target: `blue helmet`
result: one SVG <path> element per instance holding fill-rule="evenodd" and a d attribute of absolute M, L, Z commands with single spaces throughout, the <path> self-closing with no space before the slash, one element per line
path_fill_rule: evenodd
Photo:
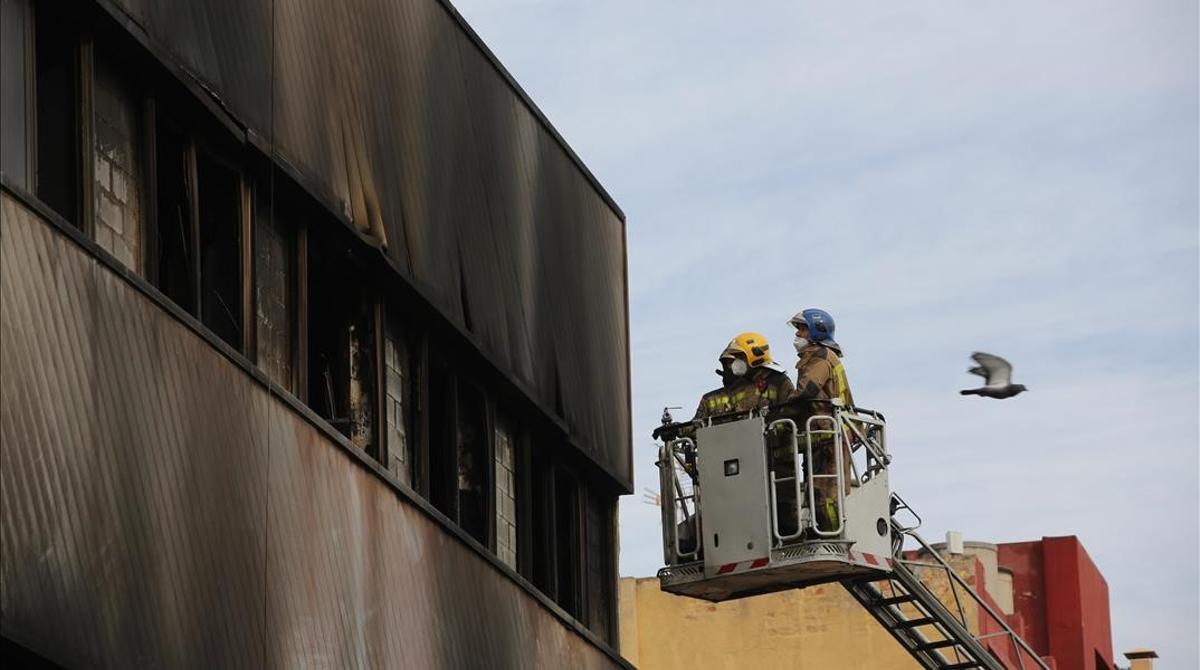
<path fill-rule="evenodd" d="M 815 308 L 810 308 L 794 315 L 788 323 L 798 330 L 801 324 L 807 326 L 810 341 L 828 346 L 839 347 L 834 339 L 835 325 L 833 318 L 828 312 Z"/>

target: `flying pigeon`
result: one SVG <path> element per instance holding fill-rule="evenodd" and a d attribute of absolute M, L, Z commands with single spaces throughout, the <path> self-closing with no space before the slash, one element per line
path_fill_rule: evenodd
<path fill-rule="evenodd" d="M 1024 385 L 1011 383 L 1012 366 L 1003 358 L 988 353 L 974 352 L 971 357 L 979 366 L 971 368 L 969 372 L 985 378 L 987 383 L 981 388 L 959 391 L 963 395 L 976 395 L 999 399 L 1009 398 L 1027 390 Z"/>

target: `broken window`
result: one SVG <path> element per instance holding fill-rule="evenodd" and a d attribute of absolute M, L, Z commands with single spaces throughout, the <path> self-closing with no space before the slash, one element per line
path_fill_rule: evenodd
<path fill-rule="evenodd" d="M 29 19 L 31 12 L 27 0 L 0 0 L 0 120 L 0 170 L 6 177 L 25 189 L 29 189 L 28 140 L 28 64 L 27 49 L 29 45 L 28 34 Z"/>
<path fill-rule="evenodd" d="M 528 577 L 540 590 L 552 599 L 556 599 L 554 520 L 554 485 L 553 468 L 547 456 L 543 443 L 539 440 L 531 449 L 528 483 L 531 503 L 528 507 L 531 530 L 531 560 L 525 563 Z"/>
<path fill-rule="evenodd" d="M 561 607 L 576 618 L 581 618 L 582 584 L 580 562 L 580 544 L 581 538 L 580 525 L 580 494 L 577 481 L 564 469 L 557 466 L 554 470 L 554 535 L 556 583 L 557 591 L 556 600 Z"/>
<path fill-rule="evenodd" d="M 411 485 L 413 469 L 412 447 L 414 443 L 414 421 L 413 402 L 416 396 L 414 383 L 415 375 L 411 372 L 416 369 L 408 340 L 398 315 L 390 310 L 386 319 L 384 356 L 387 469 L 401 481 Z"/>
<path fill-rule="evenodd" d="M 37 138 L 36 167 L 36 196 L 63 217 L 77 226 L 81 225 L 79 208 L 80 190 L 80 148 L 78 80 L 79 62 L 78 40 L 74 31 L 46 11 L 38 11 L 36 23 L 36 116 Z"/>
<path fill-rule="evenodd" d="M 293 327 L 296 322 L 296 238 L 293 214 L 283 207 L 273 210 L 268 189 L 255 189 L 254 219 L 255 336 L 257 364 L 271 380 L 290 391 L 295 392 Z"/>
<path fill-rule="evenodd" d="M 141 97 L 138 91 L 110 59 L 98 51 L 94 68 L 93 142 L 92 160 L 93 164 L 94 236 L 97 243 L 126 266 L 136 271 L 141 269 L 141 235 L 143 211 L 142 160 L 140 136 L 142 125 L 140 118 Z"/>
<path fill-rule="evenodd" d="M 200 265 L 200 320 L 234 349 L 242 349 L 242 274 L 241 269 L 242 197 L 240 173 L 203 152 L 199 152 L 196 162 L 197 167 Z"/>
<path fill-rule="evenodd" d="M 153 252 L 147 264 L 151 280 L 166 296 L 187 312 L 195 313 L 194 241 L 192 237 L 190 143 L 184 135 L 165 123 L 158 123 L 156 127 L 155 149 L 157 214 L 153 238 Z"/>
<path fill-rule="evenodd" d="M 593 490 L 589 490 L 587 498 L 586 523 L 587 548 L 586 557 L 588 614 L 587 621 L 588 627 L 602 639 L 611 641 L 612 625 L 614 578 L 612 563 L 614 544 L 614 525 L 612 519 L 612 502 L 599 495 Z"/>
<path fill-rule="evenodd" d="M 349 361 L 348 405 L 351 440 L 369 452 L 373 454 L 375 424 L 373 419 L 374 415 L 374 366 L 373 345 L 369 323 L 369 316 L 363 314 L 347 327 L 348 346 L 346 350 Z"/>
<path fill-rule="evenodd" d="M 494 443 L 495 454 L 494 461 L 494 503 L 495 515 L 496 553 L 500 560 L 513 569 L 517 569 L 517 511 L 516 507 L 517 493 L 517 456 L 518 448 L 514 427 L 506 414 L 497 411 L 495 416 Z"/>
<path fill-rule="evenodd" d="M 308 259 L 309 313 L 314 316 L 309 321 L 308 347 L 309 405 L 336 429 L 361 448 L 375 456 L 374 421 L 374 345 L 372 334 L 373 303 L 361 292 L 351 265 L 329 251 L 337 246 L 318 242 L 310 245 Z"/>
<path fill-rule="evenodd" d="M 481 390 L 472 384 L 459 382 L 458 386 L 457 423 L 458 427 L 457 466 L 458 524 L 483 545 L 488 545 L 488 518 L 489 500 L 485 493 L 488 487 L 489 459 L 489 444 L 490 436 L 487 430 L 487 411 L 486 400 Z"/>
<path fill-rule="evenodd" d="M 174 123 L 162 120 L 152 113 L 155 143 L 154 160 L 154 225 L 149 227 L 145 249 L 147 276 L 164 294 L 236 350 L 245 351 L 244 328 L 250 292 L 243 289 L 244 268 L 243 251 L 249 226 L 242 176 L 238 169 L 200 148 L 195 138 L 179 130 Z"/>
<path fill-rule="evenodd" d="M 443 358 L 436 357 L 431 360 L 428 384 L 429 432 L 429 498 L 433 505 L 483 545 L 490 545 L 494 499 L 492 476 L 492 434 L 488 414 L 488 399 L 481 387 L 456 375 Z"/>
<path fill-rule="evenodd" d="M 613 642 L 616 634 L 616 537 L 615 496 L 605 496 L 588 480 L 556 458 L 554 437 L 539 432 L 530 436 L 525 448 L 514 450 L 517 515 L 526 526 L 516 525 L 517 546 L 528 547 L 523 557 L 519 554 L 520 573 L 567 612 L 584 623 L 602 639 Z M 504 420 L 498 413 L 496 422 L 497 552 L 504 559 L 501 530 L 504 524 L 502 460 Z"/>
<path fill-rule="evenodd" d="M 429 436 L 429 500 L 436 508 L 453 520 L 457 520 L 457 509 L 455 445 L 457 441 L 455 426 L 455 380 L 446 363 L 438 357 L 430 361 L 430 372 L 428 380 Z"/>

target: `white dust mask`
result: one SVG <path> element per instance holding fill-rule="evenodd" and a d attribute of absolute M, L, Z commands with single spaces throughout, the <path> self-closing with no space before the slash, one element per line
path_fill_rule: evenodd
<path fill-rule="evenodd" d="M 797 336 L 794 340 L 793 344 L 796 351 L 798 353 L 804 348 L 810 344 L 809 340 L 805 338 Z"/>

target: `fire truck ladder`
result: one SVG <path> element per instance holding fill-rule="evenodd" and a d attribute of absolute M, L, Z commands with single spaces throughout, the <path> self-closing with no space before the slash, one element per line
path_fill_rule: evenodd
<path fill-rule="evenodd" d="M 979 668 L 989 670 L 1009 670 L 1007 666 L 988 647 L 989 640 L 1006 638 L 1011 647 L 1011 658 L 1016 668 L 1049 670 L 1048 666 L 1007 623 L 1004 618 L 983 600 L 934 549 L 914 531 L 921 524 L 918 516 L 916 525 L 906 526 L 897 521 L 895 515 L 900 509 L 915 514 L 899 496 L 892 494 L 893 569 L 886 579 L 862 578 L 845 580 L 841 583 L 863 607 L 927 670 L 963 670 Z M 944 572 L 955 607 L 954 613 L 926 586 L 910 567 Z M 981 619 L 992 632 L 977 636 L 970 632 L 965 606 L 973 603 Z M 912 537 L 920 548 L 919 555 L 932 557 L 932 561 L 906 559 L 903 552 L 904 537 Z"/>

